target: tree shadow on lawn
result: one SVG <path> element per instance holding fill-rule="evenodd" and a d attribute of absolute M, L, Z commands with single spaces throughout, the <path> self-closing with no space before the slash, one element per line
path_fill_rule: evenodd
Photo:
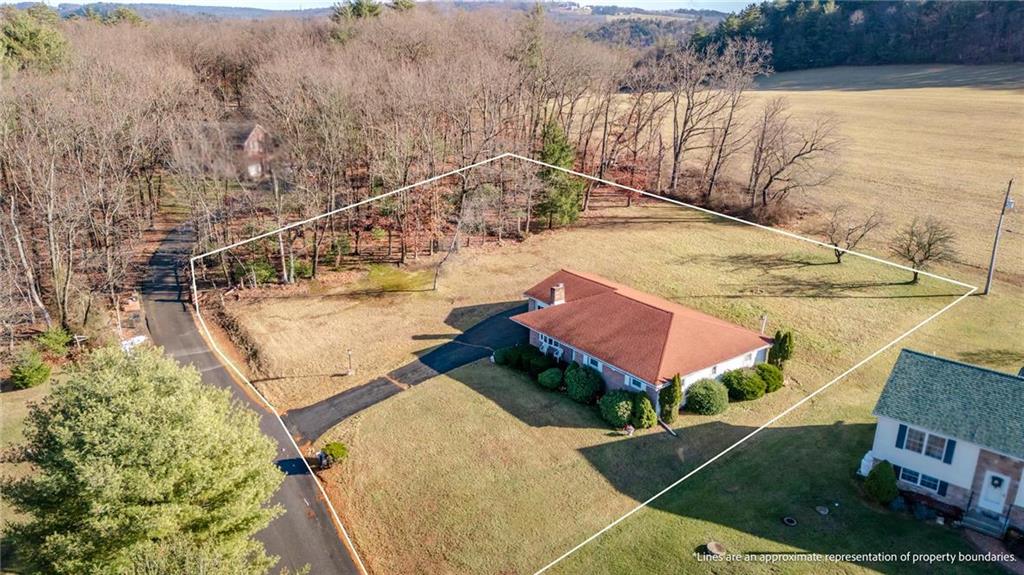
<path fill-rule="evenodd" d="M 931 553 L 956 552 L 957 541 L 966 553 L 969 549 L 956 531 L 915 520 L 908 514 L 896 514 L 865 501 L 854 473 L 863 454 L 871 448 L 874 424 L 847 424 L 841 421 L 832 425 L 768 428 L 651 503 L 649 507 L 681 517 L 698 519 L 780 544 L 779 553 L 793 553 L 787 546 L 812 553 Z M 581 449 L 581 453 L 598 472 L 620 492 L 641 503 L 755 429 L 716 421 L 687 426 L 686 420 L 698 416 L 684 415 L 678 430 L 677 450 L 666 449 L 664 434 L 647 434 Z M 677 520 L 641 514 L 629 519 L 632 528 L 654 533 L 653 549 L 674 549 L 677 556 L 688 556 L 707 541 L 690 540 Z M 775 548 L 745 548 L 749 543 L 726 531 L 716 535 L 714 527 L 705 529 L 702 536 L 724 542 L 729 553 L 776 554 Z M 886 573 L 907 573 L 908 564 L 863 562 L 857 564 Z M 798 520 L 792 528 L 781 521 L 786 515 Z M 815 507 L 826 506 L 830 513 L 822 517 Z M 658 522 L 656 527 L 639 523 Z"/>
<path fill-rule="evenodd" d="M 737 293 L 703 294 L 692 297 L 736 299 L 756 297 L 773 298 L 859 299 L 947 298 L 961 296 L 965 292 L 948 292 L 930 293 L 914 289 L 909 272 L 894 268 L 885 270 L 893 277 L 881 277 L 876 280 L 846 280 L 826 275 L 830 270 L 843 271 L 833 260 L 817 259 L 810 255 L 748 254 L 737 254 L 723 255 L 706 254 L 692 258 L 679 260 L 679 265 L 691 265 L 695 262 L 710 263 L 723 266 L 729 273 L 740 273 L 756 270 L 762 272 L 756 279 L 748 282 L 737 282 L 730 285 Z M 811 277 L 787 273 L 776 274 L 775 272 L 794 272 L 825 265 L 823 273 L 816 273 Z M 899 287 L 909 293 L 864 293 L 865 291 Z M 906 278 L 895 279 L 895 274 L 906 274 Z"/>

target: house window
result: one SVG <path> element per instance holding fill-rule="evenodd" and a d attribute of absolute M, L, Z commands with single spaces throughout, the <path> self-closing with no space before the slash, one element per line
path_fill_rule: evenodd
<path fill-rule="evenodd" d="M 925 489 L 938 492 L 940 488 L 940 480 L 934 477 L 923 474 L 903 467 L 900 472 L 900 479 L 908 483 L 920 486 Z"/>
<path fill-rule="evenodd" d="M 718 371 L 718 366 L 716 365 L 711 368 L 711 374 L 713 375 L 717 375 Z"/>
<path fill-rule="evenodd" d="M 917 485 L 921 475 L 917 472 L 904 467 L 901 471 L 901 475 L 900 479 L 909 483 Z"/>
<path fill-rule="evenodd" d="M 921 474 L 919 485 L 924 488 L 934 491 L 937 491 L 939 488 L 939 479 L 926 475 Z"/>
<path fill-rule="evenodd" d="M 924 446 L 926 435 L 923 431 L 912 428 L 908 428 L 904 448 L 917 453 L 921 453 Z"/>
<path fill-rule="evenodd" d="M 644 383 L 642 380 L 635 378 L 631 376 L 627 376 L 627 384 L 631 387 L 640 391 L 644 391 Z"/>
<path fill-rule="evenodd" d="M 585 363 L 588 366 L 593 368 L 598 371 L 602 371 L 602 365 L 600 361 L 595 358 L 590 356 L 586 356 Z"/>
<path fill-rule="evenodd" d="M 539 333 L 539 340 L 542 344 L 552 346 L 557 346 L 558 342 L 545 334 Z"/>
<path fill-rule="evenodd" d="M 938 459 L 943 459 L 946 448 L 946 444 L 947 442 L 945 438 L 930 434 L 927 439 L 925 446 L 925 455 Z"/>

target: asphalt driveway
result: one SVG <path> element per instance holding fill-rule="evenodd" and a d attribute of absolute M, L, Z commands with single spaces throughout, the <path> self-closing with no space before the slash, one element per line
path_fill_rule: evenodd
<path fill-rule="evenodd" d="M 526 329 L 508 319 L 512 315 L 526 311 L 526 304 L 498 313 L 478 323 L 451 341 L 425 354 L 418 359 L 360 386 L 350 389 L 312 405 L 286 412 L 282 418 L 298 442 L 314 442 L 324 433 L 345 419 L 395 394 L 457 368 L 489 356 L 495 349 L 516 344 L 527 340 L 528 333 Z"/>
<path fill-rule="evenodd" d="M 301 460 L 286 431 L 272 414 L 239 387 L 201 336 L 188 308 L 187 295 L 188 289 L 179 273 L 182 264 L 186 264 L 193 239 L 188 227 L 180 227 L 169 234 L 149 261 L 149 267 L 142 291 L 148 330 L 154 343 L 163 347 L 166 354 L 177 359 L 180 363 L 193 365 L 200 371 L 204 382 L 230 391 L 237 400 L 260 415 L 260 430 L 277 443 L 277 465 L 288 474 L 272 501 L 283 506 L 286 511 L 257 535 L 269 553 L 281 557 L 275 571 L 287 566 L 294 574 L 308 563 L 312 574 L 332 574 L 357 575 L 359 571 L 341 539 L 312 476 Z"/>

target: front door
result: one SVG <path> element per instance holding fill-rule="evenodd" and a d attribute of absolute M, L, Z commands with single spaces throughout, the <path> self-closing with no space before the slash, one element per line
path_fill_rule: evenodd
<path fill-rule="evenodd" d="M 987 471 L 984 480 L 980 496 L 978 502 L 978 506 L 987 511 L 994 513 L 998 515 L 1002 515 L 1005 503 L 1009 492 L 1010 478 L 1004 475 L 991 471 Z"/>

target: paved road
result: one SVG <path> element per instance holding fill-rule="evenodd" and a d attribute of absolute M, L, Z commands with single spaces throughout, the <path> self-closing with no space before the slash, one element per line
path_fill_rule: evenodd
<path fill-rule="evenodd" d="M 426 354 L 414 361 L 368 383 L 350 389 L 312 405 L 289 411 L 282 418 L 295 437 L 299 438 L 302 443 L 315 441 L 324 433 L 348 417 L 411 386 L 417 385 L 438 375 L 489 356 L 495 349 L 526 341 L 528 333 L 525 328 L 509 320 L 509 316 L 526 311 L 524 305 L 494 315 L 475 325 L 451 341 Z"/>
<path fill-rule="evenodd" d="M 240 388 L 201 337 L 188 309 L 187 288 L 176 274 L 179 264 L 186 263 L 192 239 L 191 234 L 185 228 L 177 228 L 165 239 L 149 262 L 149 271 L 143 286 L 143 300 L 147 324 L 153 341 L 180 362 L 192 364 L 200 371 L 205 382 L 231 391 L 239 401 L 260 414 L 260 429 L 278 444 L 278 466 L 288 474 L 274 498 L 286 511 L 258 535 L 269 553 L 281 557 L 275 571 L 287 565 L 293 573 L 306 564 L 310 565 L 312 575 L 327 574 L 357 575 L 359 571 L 342 542 L 314 480 L 308 473 L 286 432 L 275 417 Z"/>

